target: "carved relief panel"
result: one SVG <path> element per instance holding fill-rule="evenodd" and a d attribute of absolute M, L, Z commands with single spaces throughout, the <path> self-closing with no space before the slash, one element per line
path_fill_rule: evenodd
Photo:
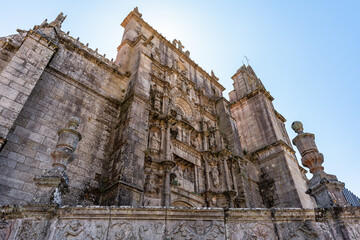
<path fill-rule="evenodd" d="M 195 165 L 175 155 L 176 166 L 174 168 L 172 172 L 172 185 L 178 187 L 182 188 L 187 191 L 190 192 L 195 192 Z"/>
<path fill-rule="evenodd" d="M 166 239 L 183 239 L 204 240 L 208 240 L 225 239 L 225 228 L 223 222 L 213 221 L 206 221 L 199 220 L 195 221 L 187 222 L 185 221 L 179 222 L 173 225 L 170 230 L 166 235 Z"/>
<path fill-rule="evenodd" d="M 274 230 L 273 224 L 269 223 L 230 223 L 228 224 L 229 234 L 229 239 L 232 240 L 255 239 L 260 240 L 274 239 L 277 239 L 277 237 Z"/>
<path fill-rule="evenodd" d="M 144 198 L 143 205 L 146 206 L 161 206 L 161 198 L 163 182 L 163 171 L 161 167 L 162 166 L 157 163 L 152 161 L 152 159 L 150 156 L 146 159 L 145 163 L 144 176 Z"/>

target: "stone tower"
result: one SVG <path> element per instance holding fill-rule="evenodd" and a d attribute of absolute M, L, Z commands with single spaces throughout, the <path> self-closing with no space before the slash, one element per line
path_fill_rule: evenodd
<path fill-rule="evenodd" d="M 236 122 L 242 146 L 247 155 L 251 155 L 253 161 L 257 167 L 259 172 L 259 187 L 266 207 L 297 207 L 310 208 L 314 206 L 312 200 L 305 192 L 307 188 L 303 169 L 299 166 L 286 131 L 284 123 L 286 121 L 284 117 L 276 111 L 272 103 L 273 98 L 264 86 L 251 67 L 243 65 L 232 77 L 234 89 L 230 94 L 231 112 Z"/>

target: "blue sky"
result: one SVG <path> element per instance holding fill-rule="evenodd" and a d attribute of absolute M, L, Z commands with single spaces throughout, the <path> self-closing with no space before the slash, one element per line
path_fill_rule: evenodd
<path fill-rule="evenodd" d="M 140 1 L 136 0 L 116 1 L 29 1 L 20 0 L 15 2 L 5 1 L 1 3 L 2 12 L 0 16 L 0 36 L 13 34 L 17 28 L 28 30 L 35 25 L 41 24 L 44 19 L 53 20 L 60 11 L 64 12 L 67 16 L 62 28 L 65 32 L 70 30 L 70 35 L 89 45 L 94 49 L 98 48 L 100 53 L 105 53 L 110 59 L 116 57 L 116 48 L 120 43 L 123 30 L 120 23 L 136 5 L 147 22 L 165 36 L 168 40 L 179 39 L 190 53 L 192 59 L 209 72 L 213 70 L 220 79 L 220 83 L 226 87 L 225 97 L 232 88 L 232 82 L 230 78 L 245 61 L 244 55 L 250 59 L 250 64 L 274 98 L 274 106 L 288 121 L 286 125 L 291 139 L 296 135 L 290 128 L 292 121 L 299 120 L 303 122 L 305 131 L 315 134 L 318 147 L 325 157 L 324 167 L 326 172 L 337 175 L 338 179 L 346 183 L 346 187 L 360 196 L 360 184 L 358 184 L 360 172 L 360 158 L 357 151 L 360 147 L 360 98 L 359 90 L 360 84 L 360 1 L 202 1 L 185 0 L 181 1 Z"/>

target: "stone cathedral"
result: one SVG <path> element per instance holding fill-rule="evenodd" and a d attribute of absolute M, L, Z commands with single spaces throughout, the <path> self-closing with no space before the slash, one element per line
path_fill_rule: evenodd
<path fill-rule="evenodd" d="M 343 194 L 344 184 L 333 175 L 326 173 L 322 165 L 325 159 L 316 146 L 314 134 L 305 132 L 300 121 L 293 122 L 292 127 L 298 135 L 291 142 L 285 129 L 285 118 L 273 108 L 273 99 L 250 65 L 242 65 L 232 77 L 234 89 L 229 93 L 229 101 L 222 96 L 224 89 L 213 71 L 207 72 L 191 59 L 189 51 L 185 49 L 180 40 L 168 41 L 143 19 L 136 7 L 121 24 L 125 31 L 114 60 L 110 60 L 62 30 L 61 26 L 66 17 L 62 13 L 52 22 L 46 20 L 29 31 L 17 30 L 18 34 L 0 38 L 0 239 L 122 239 L 126 240 L 177 239 L 211 240 L 218 239 L 360 239 L 360 209 Z M 301 155 L 302 167 L 298 163 L 292 143 L 296 146 Z M 307 169 L 313 174 L 311 180 L 306 177 Z"/>

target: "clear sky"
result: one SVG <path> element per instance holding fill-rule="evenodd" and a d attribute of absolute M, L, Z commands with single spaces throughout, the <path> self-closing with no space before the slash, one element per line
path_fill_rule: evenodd
<path fill-rule="evenodd" d="M 360 197 L 360 159 L 358 151 L 360 147 L 360 25 L 360 1 L 335 1 L 331 0 L 315 1 L 248 1 L 211 1 L 207 0 L 157 1 L 148 0 L 80 1 L 69 0 L 55 1 L 37 1 L 1 1 L 0 28 L 0 36 L 13 34 L 17 28 L 28 30 L 34 26 L 42 23 L 46 17 L 51 22 L 61 10 L 67 17 L 62 28 L 65 32 L 70 31 L 70 35 L 89 45 L 94 49 L 98 48 L 100 53 L 105 53 L 110 59 L 116 57 L 116 48 L 120 43 L 123 30 L 120 23 L 134 7 L 138 6 L 145 20 L 169 40 L 179 39 L 191 54 L 191 58 L 207 71 L 213 70 L 227 90 L 224 96 L 232 89 L 232 76 L 245 60 L 244 55 L 248 57 L 253 68 L 267 89 L 273 95 L 275 108 L 287 119 L 286 125 L 291 139 L 295 137 L 295 133 L 290 128 L 292 121 L 299 120 L 303 122 L 305 131 L 315 134 L 318 147 L 325 157 L 324 167 L 327 173 L 336 174 L 339 180 L 345 182 L 347 188 Z"/>

